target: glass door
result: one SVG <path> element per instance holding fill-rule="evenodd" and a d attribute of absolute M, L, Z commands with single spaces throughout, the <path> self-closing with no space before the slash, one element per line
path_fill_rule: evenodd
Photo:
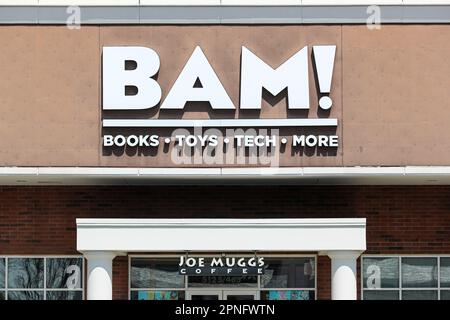
<path fill-rule="evenodd" d="M 187 295 L 186 296 L 187 300 L 223 300 L 223 292 L 220 290 L 190 290 L 192 291 L 187 291 Z"/>
<path fill-rule="evenodd" d="M 241 300 L 258 300 L 258 292 L 255 290 L 188 290 L 186 296 L 186 300 L 232 300 L 236 301 Z"/>
<path fill-rule="evenodd" d="M 251 290 L 247 291 L 239 290 L 224 290 L 223 293 L 223 300 L 229 300 L 233 301 L 244 300 L 256 300 L 258 299 L 257 295 L 257 291 Z"/>

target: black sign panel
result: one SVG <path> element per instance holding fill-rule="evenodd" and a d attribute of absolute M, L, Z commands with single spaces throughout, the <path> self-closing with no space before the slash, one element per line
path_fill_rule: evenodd
<path fill-rule="evenodd" d="M 191 276 L 255 276 L 264 274 L 265 269 L 264 258 L 260 257 L 185 257 L 180 257 L 179 270 L 179 274 Z"/>

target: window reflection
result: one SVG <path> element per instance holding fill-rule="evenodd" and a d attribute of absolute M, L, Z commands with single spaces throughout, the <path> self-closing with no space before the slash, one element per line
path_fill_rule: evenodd
<path fill-rule="evenodd" d="M 404 257 L 406 258 L 402 258 L 402 287 L 407 288 L 416 288 L 421 287 L 430 288 L 437 287 L 437 277 L 438 279 L 437 270 L 437 258 L 424 258 L 420 257 L 408 258 Z"/>
<path fill-rule="evenodd" d="M 363 258 L 363 284 L 364 288 L 370 288 L 374 289 L 385 288 L 399 288 L 399 257 L 387 257 L 385 258 Z"/>
<path fill-rule="evenodd" d="M 265 274 L 261 276 L 233 276 L 219 275 L 185 276 L 179 274 L 179 258 L 168 258 L 134 257 L 130 259 L 130 299 L 135 300 L 148 300 L 185 299 L 186 291 L 192 288 L 212 288 L 220 290 L 227 288 L 252 288 L 251 290 L 259 291 L 261 299 L 294 300 L 310 300 L 315 299 L 315 285 L 316 275 L 314 255 L 307 257 L 293 257 L 265 258 Z"/>
<path fill-rule="evenodd" d="M 48 258 L 46 262 L 46 271 L 47 273 L 46 277 L 47 284 L 47 288 L 55 288 L 76 289 L 80 289 L 82 285 L 82 258 Z"/>
<path fill-rule="evenodd" d="M 178 274 L 178 259 L 147 259 L 142 258 L 138 259 L 132 259 L 131 264 L 131 288 L 180 288 L 184 287 L 184 276 Z"/>
<path fill-rule="evenodd" d="M 364 290 L 364 300 L 399 300 L 399 291 L 397 290 Z"/>
<path fill-rule="evenodd" d="M 46 295 L 46 299 L 49 300 L 82 300 L 82 291 L 66 291 L 68 290 L 62 291 L 55 291 L 51 290 L 53 291 L 47 291 Z"/>
<path fill-rule="evenodd" d="M 437 300 L 438 298 L 438 293 L 436 290 L 430 291 L 432 290 L 403 290 L 402 293 L 402 300 Z"/>
<path fill-rule="evenodd" d="M 131 300 L 183 300 L 185 299 L 185 295 L 184 291 L 162 291 L 158 290 L 154 291 L 144 291 L 141 290 L 137 291 L 132 291 L 131 294 Z"/>
<path fill-rule="evenodd" d="M 450 290 L 442 290 L 440 294 L 440 299 L 443 300 L 450 300 Z"/>
<path fill-rule="evenodd" d="M 0 300 L 79 300 L 83 299 L 83 257 L 4 257 L 0 259 L 0 272 L 3 276 L 0 283 L 2 285 L 7 287 L 0 291 Z"/>
<path fill-rule="evenodd" d="M 257 287 L 257 276 L 188 276 L 188 287 L 248 287 Z"/>
<path fill-rule="evenodd" d="M 306 290 L 270 290 L 268 291 L 261 291 L 261 300 L 314 300 L 315 298 L 314 291 Z"/>
<path fill-rule="evenodd" d="M 8 290 L 8 300 L 43 300 L 44 298 L 44 291 L 14 291 L 10 290 L 9 292 Z"/>
<path fill-rule="evenodd" d="M 0 258 L 0 288 L 5 288 L 5 260 L 4 258 Z"/>
<path fill-rule="evenodd" d="M 444 257 L 446 258 L 441 258 L 440 273 L 440 286 L 443 288 L 450 288 L 450 257 Z"/>
<path fill-rule="evenodd" d="M 311 258 L 285 258 L 283 259 L 266 259 L 266 265 L 265 274 L 261 276 L 261 286 L 268 288 L 314 288 L 315 284 L 315 261 Z"/>
<path fill-rule="evenodd" d="M 409 300 L 435 300 L 439 299 L 443 300 L 447 299 L 448 292 L 444 289 L 450 288 L 450 257 L 405 256 L 391 257 L 374 256 L 376 257 L 363 256 L 361 265 L 363 274 L 362 285 L 363 289 L 362 294 L 364 300 L 383 300 L 387 299 L 392 300 L 396 299 Z M 401 281 L 397 280 L 401 274 Z M 382 290 L 386 288 L 390 290 Z"/>
<path fill-rule="evenodd" d="M 44 288 L 44 258 L 8 258 L 8 288 Z"/>

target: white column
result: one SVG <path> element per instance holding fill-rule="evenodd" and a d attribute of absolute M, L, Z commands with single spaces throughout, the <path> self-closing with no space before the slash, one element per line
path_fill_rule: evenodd
<path fill-rule="evenodd" d="M 83 252 L 84 256 L 87 260 L 87 300 L 112 300 L 112 262 L 116 254 L 115 252 L 101 251 L 92 251 L 88 252 Z"/>
<path fill-rule="evenodd" d="M 330 251 L 326 254 L 331 258 L 331 300 L 357 300 L 357 278 L 356 261 L 361 253 L 360 251 Z"/>

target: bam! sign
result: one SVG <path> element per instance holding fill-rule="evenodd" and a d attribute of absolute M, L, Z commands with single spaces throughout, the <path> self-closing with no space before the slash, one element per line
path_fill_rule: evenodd
<path fill-rule="evenodd" d="M 162 89 L 154 78 L 160 67 L 160 58 L 154 50 L 144 47 L 103 47 L 103 110 L 139 110 L 153 108 L 162 101 Z M 288 92 L 288 109 L 310 109 L 309 92 L 308 47 L 304 47 L 275 70 L 244 46 L 242 47 L 240 109 L 261 109 L 262 90 L 263 88 L 275 96 L 287 88 Z M 197 46 L 161 105 L 160 109 L 183 109 L 187 102 L 199 101 L 210 103 L 212 109 L 232 109 L 236 108 L 211 65 L 200 47 Z M 326 94 L 330 93 L 336 46 L 313 46 L 313 49 L 321 93 Z M 320 99 L 319 104 L 322 109 L 329 109 L 332 105 L 331 99 L 325 95 Z M 137 89 L 135 94 L 129 95 L 125 93 L 127 87 L 132 87 Z M 134 61 L 134 67 L 130 70 L 125 67 L 127 61 Z M 201 87 L 195 87 L 197 80 L 201 82 Z"/>
<path fill-rule="evenodd" d="M 210 107 L 210 111 L 257 110 L 261 110 L 264 90 L 275 96 L 285 91 L 287 95 L 287 109 L 293 111 L 310 109 L 309 55 L 307 46 L 300 49 L 276 68 L 272 67 L 245 46 L 241 48 L 240 83 L 240 93 L 239 104 L 235 105 L 201 48 L 197 46 L 182 69 L 170 90 L 163 96 L 161 87 L 157 80 L 157 75 L 160 69 L 160 57 L 155 50 L 145 47 L 103 47 L 103 94 L 102 109 L 108 112 L 123 110 L 133 111 L 159 108 L 160 114 L 166 110 L 177 110 L 182 114 L 191 102 L 206 102 Z M 202 148 L 209 147 L 219 148 L 224 145 L 247 148 L 255 147 L 259 148 L 274 147 L 289 144 L 293 147 L 321 147 L 334 148 L 338 147 L 338 136 L 327 134 L 294 134 L 289 137 L 280 137 L 278 130 L 284 128 L 337 128 L 338 119 L 322 117 L 318 118 L 290 117 L 269 119 L 256 117 L 235 118 L 185 119 L 181 117 L 174 119 L 163 117 L 147 119 L 127 117 L 103 119 L 103 128 L 128 128 L 128 134 L 104 134 L 103 147 L 156 147 L 174 142 L 175 146 L 193 148 L 198 147 Z M 312 51 L 319 93 L 318 107 L 322 110 L 331 110 L 333 103 L 330 95 L 336 49 L 336 45 L 318 45 L 312 47 Z M 148 134 L 129 134 L 129 128 L 172 128 L 175 132 L 165 139 L 150 130 Z M 203 128 L 192 134 L 192 128 Z M 210 130 L 208 134 L 203 133 L 204 128 Z"/>

